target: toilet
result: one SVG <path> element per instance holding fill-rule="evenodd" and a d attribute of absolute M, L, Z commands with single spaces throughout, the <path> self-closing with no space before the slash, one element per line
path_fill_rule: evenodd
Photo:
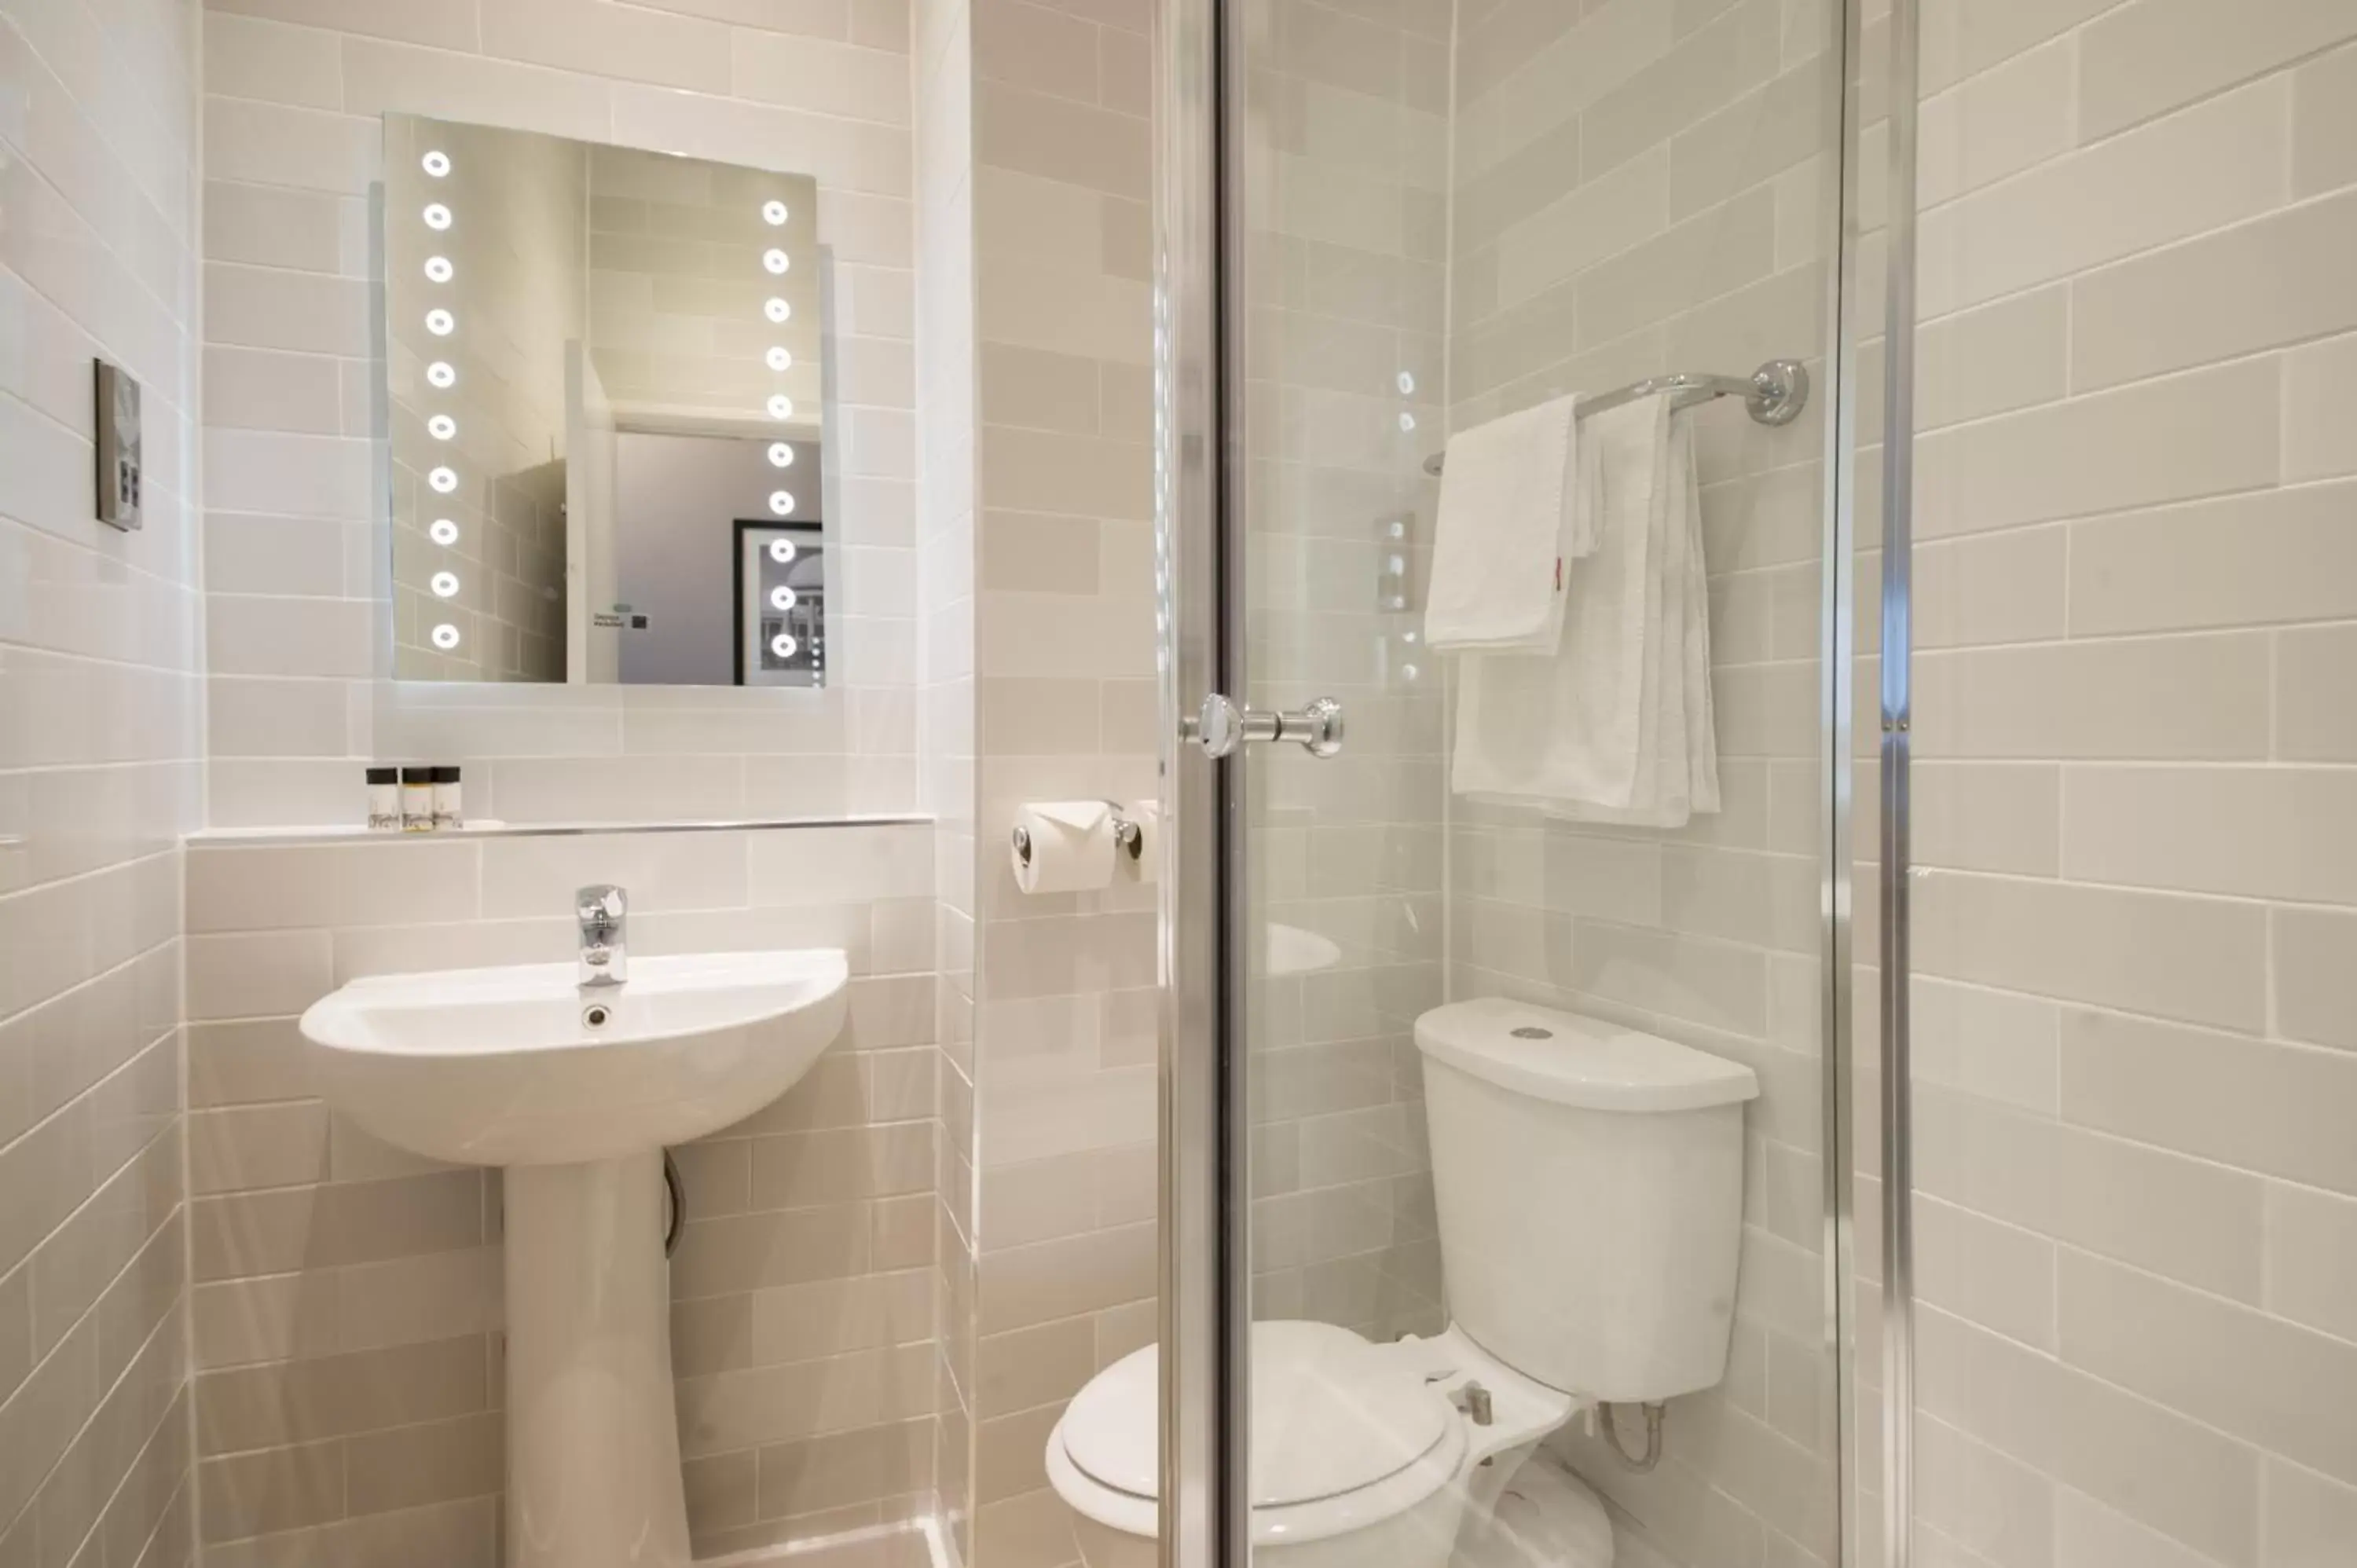
<path fill-rule="evenodd" d="M 1599 1402 L 1660 1402 L 1717 1384 L 1724 1373 L 1734 1306 L 1743 1172 L 1742 1106 L 1759 1093 L 1749 1068 L 1600 1019 L 1488 997 L 1438 1007 L 1416 1021 L 1450 1326 L 1437 1336 L 1377 1345 L 1335 1325 L 1272 1319 L 1253 1325 L 1250 1487 L 1255 1559 L 1268 1568 L 1485 1568 L 1513 1554 L 1499 1543 L 1510 1535 L 1561 1542 L 1547 1555 L 1565 1568 L 1609 1568 L 1611 1550 L 1600 1504 L 1577 1478 L 1548 1465 L 1516 1481 L 1543 1438 Z M 1071 1402 L 1047 1441 L 1046 1473 L 1066 1504 L 1085 1568 L 1146 1568 L 1157 1560 L 1157 1352 L 1148 1346 L 1103 1369 Z"/>

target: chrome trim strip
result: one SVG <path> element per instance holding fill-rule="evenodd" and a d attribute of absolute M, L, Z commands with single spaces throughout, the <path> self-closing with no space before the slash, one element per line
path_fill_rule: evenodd
<path fill-rule="evenodd" d="M 1821 1118 L 1825 1333 L 1835 1380 L 1836 1496 L 1835 1560 L 1843 1568 L 1860 1568 L 1863 1477 L 1857 1402 L 1854 1013 L 1853 801 L 1854 780 L 1857 408 L 1860 202 L 1861 96 L 1853 79 L 1862 60 L 1863 0 L 1846 0 L 1837 14 L 1828 11 L 1826 49 L 1837 64 L 1827 126 L 1837 160 L 1835 266 L 1829 269 L 1827 409 L 1823 457 L 1826 507 L 1823 549 L 1821 617 L 1823 877 L 1821 892 Z"/>
<path fill-rule="evenodd" d="M 1222 490 L 1223 479 L 1221 291 L 1222 0 L 1165 0 L 1158 17 L 1155 366 L 1157 607 L 1161 672 L 1159 746 L 1166 825 L 1161 886 L 1160 1036 L 1160 1562 L 1165 1568 L 1243 1568 L 1230 1521 L 1244 1513 L 1227 1481 L 1241 1471 L 1227 1427 L 1237 1409 L 1230 1326 L 1233 1246 L 1243 1215 L 1229 1212 L 1226 972 L 1226 768 L 1180 739 L 1181 721 L 1223 683 Z"/>
<path fill-rule="evenodd" d="M 1920 0 L 1889 0 L 1888 275 L 1883 441 L 1879 779 L 1881 805 L 1879 963 L 1882 1086 L 1883 1412 L 1884 1568 L 1910 1568 L 1913 1561 L 1915 1367 L 1910 940 L 1912 510 L 1917 250 L 1916 199 Z"/>

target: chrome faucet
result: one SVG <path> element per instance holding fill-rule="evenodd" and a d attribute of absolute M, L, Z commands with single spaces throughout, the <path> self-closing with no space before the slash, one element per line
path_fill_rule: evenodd
<path fill-rule="evenodd" d="M 609 885 L 592 885 L 576 892 L 576 913 L 580 940 L 576 975 L 577 983 L 584 987 L 621 986 L 628 979 L 627 930 L 627 894 L 624 888 Z"/>

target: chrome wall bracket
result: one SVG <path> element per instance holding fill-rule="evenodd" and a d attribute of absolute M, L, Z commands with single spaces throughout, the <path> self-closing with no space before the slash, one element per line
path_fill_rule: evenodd
<path fill-rule="evenodd" d="M 1207 756 L 1215 758 L 1229 757 L 1242 745 L 1285 741 L 1299 745 L 1315 757 L 1329 758 L 1341 753 L 1345 736 L 1345 714 L 1340 702 L 1328 697 L 1315 698 L 1299 711 L 1242 709 L 1222 693 L 1208 694 L 1198 716 L 1181 720 L 1181 737 L 1199 746 Z"/>

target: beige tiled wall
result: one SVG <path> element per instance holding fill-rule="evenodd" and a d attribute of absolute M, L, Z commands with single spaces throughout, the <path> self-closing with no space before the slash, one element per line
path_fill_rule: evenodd
<path fill-rule="evenodd" d="M 1781 431 L 1754 425 L 1730 399 L 1696 413 L 1723 810 L 1675 832 L 1577 827 L 1451 800 L 1449 933 L 1453 995 L 1515 994 L 1636 1025 L 1755 1068 L 1763 1094 L 1747 1112 L 1748 1169 L 1736 1323 L 1726 1380 L 1716 1389 L 1672 1402 L 1661 1468 L 1636 1477 L 1577 1430 L 1556 1444 L 1614 1507 L 1624 1564 L 1828 1563 L 1837 1481 L 1823 1299 L 1819 1015 L 1821 588 L 1824 395 Z M 1770 0 L 1694 5 L 1637 0 L 1571 7 L 1527 0 L 1465 0 L 1458 7 L 1448 396 L 1454 429 L 1561 392 L 1601 392 L 1644 375 L 1683 371 L 1744 375 L 1768 357 L 1801 358 L 1823 375 L 1837 100 L 1828 77 L 1829 7 Z"/>
<path fill-rule="evenodd" d="M 125 5 L 0 5 L 0 1561 L 181 1568 L 192 1552 L 180 1099 L 180 834 L 201 815 L 201 603 L 196 510 L 198 16 L 183 0 L 136 0 Z M 125 534 L 93 521 L 92 360 L 115 361 L 143 384 L 145 528 Z"/>
<path fill-rule="evenodd" d="M 460 760 L 475 813 L 516 821 L 704 819 L 909 809 L 915 800 L 915 499 L 912 228 L 908 0 L 762 6 L 684 0 L 656 9 L 606 0 L 369 5 L 329 0 L 212 0 L 206 11 L 207 619 L 210 629 L 210 819 L 215 826 L 350 822 L 361 809 L 361 758 Z M 836 420 L 828 459 L 841 499 L 834 526 L 845 613 L 834 628 L 844 682 L 822 692 L 401 685 L 376 682 L 381 538 L 371 488 L 368 190 L 380 173 L 380 114 L 419 113 L 811 175 L 819 181 L 818 229 L 833 257 Z"/>
<path fill-rule="evenodd" d="M 1046 1487 L 1040 1455 L 1061 1404 L 1101 1366 L 1154 1336 L 1155 889 L 1026 898 L 1006 869 L 1011 811 L 1025 799 L 1155 800 L 1157 712 L 1150 498 L 1149 17 L 1147 0 L 974 0 L 970 7 L 977 464 L 971 563 L 973 703 L 972 857 L 943 879 L 960 885 L 958 927 L 971 929 L 974 1026 L 971 1230 L 976 1254 L 972 1560 L 993 1568 L 1053 1568 L 1076 1560 L 1062 1503 Z"/>
<path fill-rule="evenodd" d="M 1255 1312 L 1337 1322 L 1384 1340 L 1445 1325 L 1413 1020 L 1441 1000 L 1444 946 L 1442 673 L 1415 643 L 1436 490 L 1422 463 L 1444 440 L 1451 6 L 1441 0 L 1362 9 L 1277 0 L 1248 8 L 1247 36 L 1260 38 L 1247 122 L 1266 131 L 1249 144 L 1247 421 L 1254 439 L 1247 502 L 1249 697 L 1254 706 L 1297 708 L 1318 695 L 1340 700 L 1349 717 L 1347 749 L 1331 760 L 1271 746 L 1252 755 L 1254 940 L 1283 948 L 1304 930 L 1332 943 L 1332 963 L 1296 972 L 1269 973 L 1265 951 L 1252 967 Z"/>
<path fill-rule="evenodd" d="M 2357 485 L 2344 372 L 2357 364 L 2357 177 L 2347 107 L 2357 75 L 2357 11 L 2330 0 L 2003 4 L 1926 9 L 1917 408 L 1915 963 L 1920 1524 L 1925 1551 L 1959 1564 L 2301 1568 L 2357 1559 L 2357 1324 L 2345 1310 L 2357 1235 L 2357 1176 L 2347 1130 L 2357 1112 Z"/>
<path fill-rule="evenodd" d="M 729 832 L 288 844 L 201 843 L 188 850 L 189 1141 L 197 1450 L 208 1564 L 428 1560 L 441 1568 L 494 1564 L 502 1471 L 501 1269 L 497 1174 L 435 1165 L 388 1147 L 331 1112 L 312 1090 L 294 1020 L 309 1002 L 355 975 L 567 958 L 575 945 L 570 891 L 586 882 L 618 881 L 632 892 L 631 945 L 640 953 L 821 945 L 845 949 L 853 973 L 845 1032 L 792 1091 L 740 1124 L 677 1151 L 690 1216 L 673 1266 L 673 1354 L 692 1528 L 699 1557 L 931 1514 L 935 1410 L 933 926 L 931 827 L 913 824 Z"/>

